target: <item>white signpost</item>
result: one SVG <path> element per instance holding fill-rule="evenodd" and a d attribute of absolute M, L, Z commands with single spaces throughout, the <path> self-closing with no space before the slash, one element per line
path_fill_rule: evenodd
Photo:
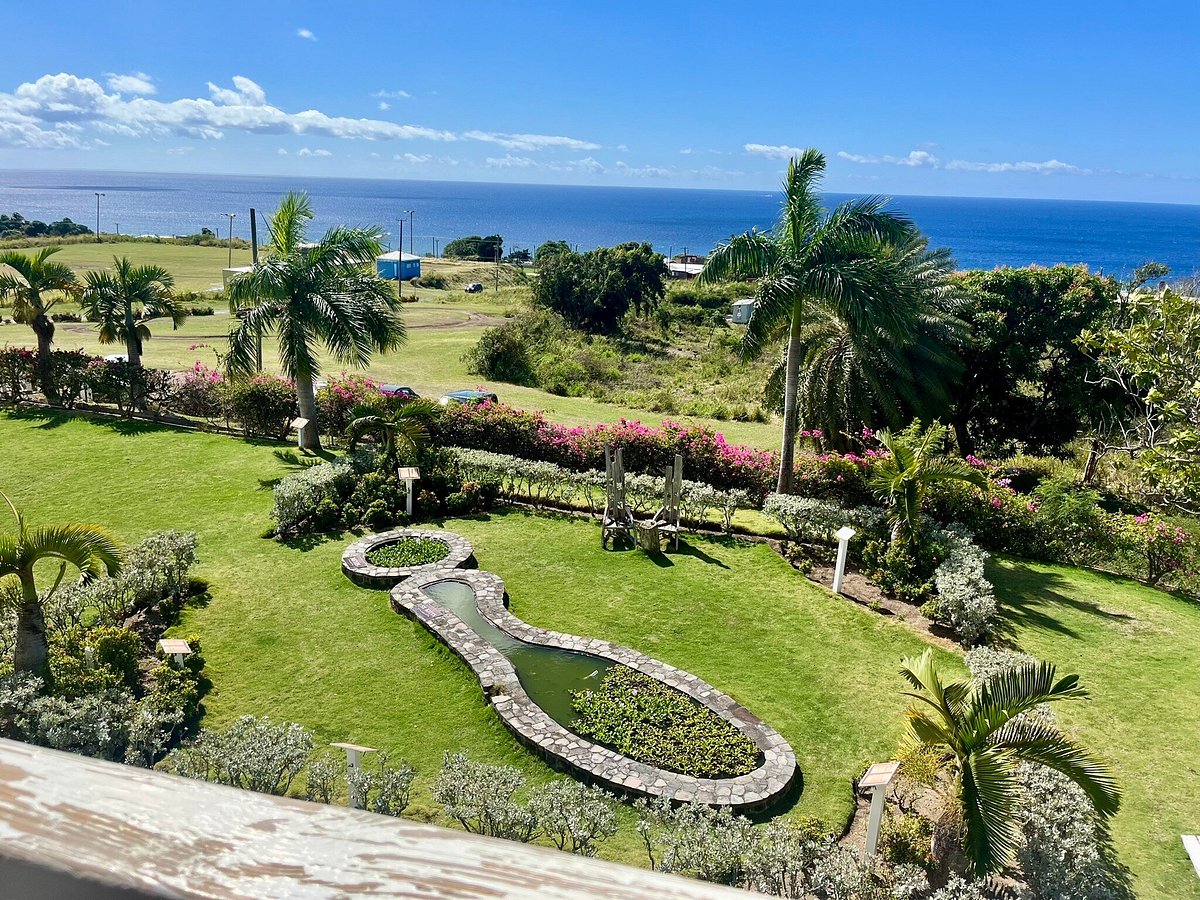
<path fill-rule="evenodd" d="M 309 419 L 300 417 L 293 420 L 290 427 L 297 432 L 298 449 L 303 449 L 302 438 L 303 430 L 309 423 Z"/>
<path fill-rule="evenodd" d="M 848 526 L 844 526 L 835 533 L 839 541 L 832 591 L 836 594 L 841 592 L 841 587 L 848 555 L 848 543 L 857 533 L 854 529 Z"/>
<path fill-rule="evenodd" d="M 883 816 L 887 788 L 894 778 L 900 766 L 899 762 L 892 762 L 872 764 L 859 782 L 859 791 L 871 791 L 871 803 L 865 847 L 865 854 L 868 859 L 875 855 Z"/>
<path fill-rule="evenodd" d="M 344 750 L 347 758 L 347 776 L 348 792 L 351 805 L 357 808 L 362 808 L 364 798 L 357 795 L 350 775 L 359 771 L 362 756 L 367 753 L 377 752 L 375 748 L 347 743 L 335 742 L 331 746 Z"/>
<path fill-rule="evenodd" d="M 413 514 L 413 483 L 421 478 L 417 467 L 399 467 L 397 471 L 398 480 L 403 480 L 406 484 L 407 495 L 406 502 L 406 509 L 407 515 L 411 518 Z"/>
<path fill-rule="evenodd" d="M 186 640 L 163 638 L 157 644 L 164 654 L 169 655 L 174 657 L 176 663 L 182 668 L 184 661 L 184 657 L 192 652 L 191 648 Z"/>

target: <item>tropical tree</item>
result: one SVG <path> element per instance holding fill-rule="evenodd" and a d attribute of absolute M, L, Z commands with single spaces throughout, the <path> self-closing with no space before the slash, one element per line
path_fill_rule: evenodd
<path fill-rule="evenodd" d="M 949 430 L 936 422 L 920 435 L 894 434 L 885 429 L 875 436 L 889 453 L 877 460 L 871 479 L 872 486 L 887 505 L 893 543 L 904 542 L 911 546 L 917 542 L 921 533 L 923 502 L 929 487 L 934 484 L 954 481 L 967 483 L 982 488 L 986 486 L 986 477 L 964 460 L 944 455 L 943 449 Z"/>
<path fill-rule="evenodd" d="M 52 256 L 60 251 L 61 247 L 46 247 L 32 255 L 10 250 L 0 255 L 0 267 L 6 266 L 12 271 L 0 273 L 0 295 L 12 302 L 14 320 L 32 328 L 37 338 L 38 346 L 38 378 L 42 391 L 51 403 L 58 403 L 57 383 L 53 371 L 52 345 L 55 332 L 55 325 L 49 311 L 66 297 L 77 295 L 79 284 L 72 269 L 65 264 L 52 260 Z"/>
<path fill-rule="evenodd" d="M 86 524 L 30 527 L 7 495 L 0 492 L 15 518 L 16 527 L 14 532 L 0 532 L 0 580 L 14 576 L 20 585 L 13 667 L 17 672 L 42 672 L 49 658 L 43 602 L 45 595 L 39 594 L 34 573 L 35 564 L 44 560 L 60 561 L 59 571 L 49 593 L 58 588 L 69 566 L 78 569 L 85 580 L 116 574 L 121 566 L 121 544 L 115 536 L 101 526 Z"/>
<path fill-rule="evenodd" d="M 1016 769 L 1020 763 L 1041 764 L 1062 773 L 1084 791 L 1101 817 L 1111 817 L 1120 805 L 1120 792 L 1108 767 L 1060 730 L 1051 717 L 1035 713 L 1041 704 L 1088 697 L 1075 674 L 1057 678 L 1054 665 L 1039 661 L 993 675 L 981 683 L 958 682 L 943 683 L 929 648 L 918 658 L 904 658 L 899 672 L 915 689 L 903 693 L 913 701 L 906 714 L 906 731 L 902 740 L 905 750 L 924 748 L 944 755 L 950 777 L 951 795 L 961 816 L 961 838 L 975 874 L 982 877 L 1012 864 L 1019 839 L 1018 814 L 1022 799 Z"/>
<path fill-rule="evenodd" d="M 817 307 L 834 311 L 839 318 L 865 330 L 869 326 L 908 340 L 909 311 L 915 284 L 890 247 L 910 241 L 916 228 L 908 218 L 885 209 L 886 203 L 881 197 L 847 201 L 826 214 L 819 200 L 819 182 L 826 163 L 821 152 L 810 148 L 790 161 L 784 182 L 781 214 L 773 232 L 752 231 L 732 238 L 711 253 L 699 277 L 702 284 L 734 279 L 755 281 L 756 308 L 743 339 L 743 353 L 748 357 L 759 356 L 784 332 L 786 336 L 783 397 L 783 437 L 776 491 L 784 493 L 790 490 L 798 423 L 797 404 L 805 327 Z"/>
<path fill-rule="evenodd" d="M 954 265 L 947 249 L 929 250 L 926 238 L 916 234 L 903 243 L 886 248 L 910 283 L 909 303 L 896 305 L 901 321 L 884 324 L 871 317 L 843 318 L 836 309 L 812 305 L 801 335 L 802 354 L 798 374 L 797 418 L 807 427 L 821 429 L 826 447 L 847 451 L 861 435 L 863 427 L 899 426 L 915 419 L 929 420 L 943 414 L 952 401 L 952 387 L 962 372 L 962 363 L 954 348 L 965 339 L 965 324 L 956 317 L 962 295 L 953 277 Z M 787 356 L 782 356 L 767 382 L 766 399 L 778 408 L 783 406 Z"/>
<path fill-rule="evenodd" d="M 344 431 L 349 440 L 349 449 L 354 450 L 365 436 L 372 436 L 384 446 L 383 467 L 388 470 L 395 465 L 400 447 L 414 454 L 426 446 L 429 436 L 429 424 L 441 413 L 437 403 L 415 398 L 384 414 L 380 414 L 367 410 L 356 410 L 356 414 Z"/>
<path fill-rule="evenodd" d="M 378 229 L 331 228 L 317 243 L 306 242 L 306 225 L 314 217 L 307 194 L 289 192 L 269 221 L 271 244 L 268 254 L 251 271 L 235 277 L 230 284 L 231 310 L 239 319 L 231 334 L 227 364 L 232 375 L 249 374 L 255 369 L 257 343 L 262 333 L 276 332 L 282 370 L 295 383 L 300 416 L 308 421 L 300 433 L 300 448 L 312 451 L 320 450 L 314 380 L 322 371 L 317 346 L 322 343 L 340 362 L 365 368 L 376 351 L 385 352 L 400 346 L 407 336 L 391 286 L 374 273 L 374 259 L 382 251 Z"/>
<path fill-rule="evenodd" d="M 81 304 L 88 318 L 97 324 L 101 344 L 125 343 L 129 365 L 140 366 L 144 343 L 152 337 L 146 320 L 161 317 L 170 319 L 174 330 L 188 315 L 173 295 L 174 278 L 165 268 L 155 265 L 136 266 L 126 257 L 114 257 L 114 266 L 111 270 L 86 272 Z"/>

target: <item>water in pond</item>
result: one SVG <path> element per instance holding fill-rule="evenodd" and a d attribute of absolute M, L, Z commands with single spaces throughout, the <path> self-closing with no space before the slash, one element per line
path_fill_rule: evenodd
<path fill-rule="evenodd" d="M 528 643 L 516 638 L 494 625 L 479 612 L 472 587 L 464 582 L 447 580 L 421 588 L 425 593 L 454 614 L 508 659 L 515 669 L 522 686 L 533 701 L 555 720 L 568 728 L 576 718 L 571 701 L 572 691 L 596 688 L 606 674 L 616 663 L 588 654 Z"/>

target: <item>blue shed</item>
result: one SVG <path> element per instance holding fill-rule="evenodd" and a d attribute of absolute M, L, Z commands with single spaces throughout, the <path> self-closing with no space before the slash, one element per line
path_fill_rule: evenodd
<path fill-rule="evenodd" d="M 397 268 L 399 268 L 399 276 L 401 280 L 421 277 L 421 256 L 395 251 L 377 256 L 377 273 L 379 277 L 388 280 L 395 280 L 397 276 Z"/>

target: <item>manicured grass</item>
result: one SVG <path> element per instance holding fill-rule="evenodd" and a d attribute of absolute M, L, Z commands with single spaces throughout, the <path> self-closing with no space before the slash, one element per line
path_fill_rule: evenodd
<path fill-rule="evenodd" d="M 229 251 L 226 247 L 184 245 L 146 241 L 120 241 L 113 243 L 78 243 L 65 245 L 54 259 L 72 267 L 81 277 L 84 272 L 111 267 L 114 256 L 127 256 L 137 265 L 162 265 L 174 276 L 177 289 L 203 292 L 214 286 L 221 286 L 222 270 L 228 265 Z M 250 249 L 239 250 L 235 248 L 232 254 L 233 266 L 249 265 L 251 258 Z M 36 248 L 19 252 L 37 252 Z"/>
<path fill-rule="evenodd" d="M 1056 713 L 1088 746 L 1110 759 L 1126 796 L 1112 828 L 1122 859 L 1134 872 L 1138 897 L 1200 897 L 1200 884 L 1179 839 L 1182 833 L 1195 833 L 1200 823 L 1200 605 L 1121 578 L 1067 567 L 999 560 L 990 569 L 1002 607 L 1007 634 L 1021 650 L 1056 663 L 1061 672 L 1077 672 L 1092 695 L 1091 701 L 1060 704 Z"/>
<path fill-rule="evenodd" d="M 414 814 L 432 814 L 429 790 L 444 751 L 465 749 L 481 760 L 514 764 L 538 781 L 553 774 L 518 745 L 484 703 L 474 676 L 422 628 L 389 610 L 386 594 L 355 588 L 340 573 L 340 554 L 351 538 L 318 539 L 287 546 L 259 537 L 268 522 L 271 481 L 289 471 L 269 448 L 214 435 L 182 433 L 141 423 L 108 425 L 62 416 L 0 416 L 0 441 L 6 461 L 0 484 L 35 522 L 79 519 L 108 523 L 131 542 L 157 528 L 195 529 L 200 535 L 200 574 L 212 581 L 212 603 L 187 612 L 182 631 L 199 633 L 215 688 L 206 701 L 209 723 L 219 725 L 248 712 L 296 721 L 315 728 L 321 741 L 347 740 L 394 751 L 410 760 L 422 775 L 415 794 Z M 766 546 L 696 538 L 681 552 L 657 561 L 635 551 L 603 553 L 595 525 L 579 519 L 510 512 L 441 523 L 472 540 L 480 566 L 505 578 L 515 614 L 537 625 L 624 643 L 697 674 L 738 699 L 785 735 L 796 751 L 804 777 L 803 792 L 781 811 L 815 815 L 840 828 L 853 808 L 849 779 L 870 761 L 887 758 L 895 747 L 903 706 L 896 669 L 901 657 L 922 651 L 924 642 L 904 628 L 835 598 L 797 574 Z M 606 847 L 606 855 L 640 863 L 641 849 L 626 813 L 623 837 Z"/>

